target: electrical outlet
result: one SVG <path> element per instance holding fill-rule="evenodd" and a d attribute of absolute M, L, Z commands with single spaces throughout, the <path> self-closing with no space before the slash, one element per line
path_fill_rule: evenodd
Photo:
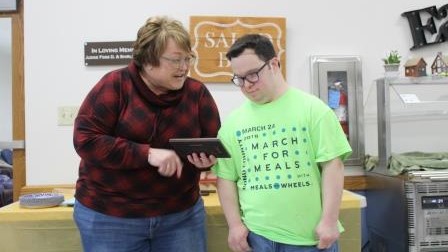
<path fill-rule="evenodd" d="M 78 113 L 79 107 L 77 106 L 60 106 L 62 107 L 58 107 L 58 116 L 57 114 L 58 124 L 60 126 L 69 126 L 74 124 L 74 121 Z"/>

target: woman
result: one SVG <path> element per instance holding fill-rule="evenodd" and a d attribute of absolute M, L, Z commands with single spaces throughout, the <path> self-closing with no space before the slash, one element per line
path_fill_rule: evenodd
<path fill-rule="evenodd" d="M 149 19 L 138 31 L 133 53 L 133 59 L 127 67 L 109 72 L 94 86 L 85 99 L 75 120 L 74 135 L 74 146 L 81 159 L 76 187 L 74 217 L 81 234 L 84 251 L 177 251 L 206 251 L 205 215 L 203 202 L 200 197 L 198 184 L 200 172 L 212 166 L 217 160 L 212 156 L 207 157 L 204 153 L 190 155 L 188 160 L 182 160 L 168 145 L 169 138 L 196 137 L 215 137 L 220 126 L 218 109 L 211 95 L 203 83 L 186 76 L 194 59 L 191 52 L 190 36 L 180 22 L 164 17 L 155 17 Z"/>

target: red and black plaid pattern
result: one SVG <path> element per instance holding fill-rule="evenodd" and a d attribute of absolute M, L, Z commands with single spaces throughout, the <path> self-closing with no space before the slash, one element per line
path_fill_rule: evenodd
<path fill-rule="evenodd" d="M 132 61 L 129 66 L 106 74 L 90 91 L 80 108 L 74 127 L 74 146 L 81 159 L 75 197 L 82 204 L 92 209 L 112 216 L 133 218 L 138 217 L 149 217 L 181 211 L 191 207 L 199 197 L 199 171 L 185 159 L 181 178 L 172 177 L 168 178 L 159 175 L 156 168 L 149 165 L 147 159 L 149 146 L 156 148 L 169 148 L 168 139 L 175 137 L 215 137 L 220 126 L 220 120 L 217 106 L 205 85 L 191 78 L 187 79 L 182 89 L 158 96 L 150 91 L 140 77 L 135 65 Z"/>

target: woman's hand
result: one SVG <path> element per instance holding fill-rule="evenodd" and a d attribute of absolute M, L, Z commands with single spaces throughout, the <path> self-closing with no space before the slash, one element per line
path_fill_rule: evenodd
<path fill-rule="evenodd" d="M 178 179 L 181 175 L 183 165 L 180 158 L 178 156 L 173 150 L 153 148 L 151 148 L 148 154 L 148 163 L 153 166 L 157 167 L 159 174 L 166 177 L 170 177 L 176 173 Z"/>
<path fill-rule="evenodd" d="M 196 167 L 201 169 L 208 168 L 214 165 L 217 161 L 216 157 L 212 155 L 208 156 L 204 153 L 201 152 L 199 155 L 196 153 L 192 153 L 192 154 L 187 156 L 187 158 L 189 161 L 191 163 L 196 166 Z"/>

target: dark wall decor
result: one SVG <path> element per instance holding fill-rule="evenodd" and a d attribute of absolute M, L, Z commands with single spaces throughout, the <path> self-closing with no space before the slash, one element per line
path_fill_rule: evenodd
<path fill-rule="evenodd" d="M 410 50 L 418 49 L 419 48 L 434 44 L 442 43 L 448 39 L 448 21 L 441 23 L 437 28 L 435 24 L 434 18 L 439 21 L 447 17 L 448 3 L 438 9 L 434 6 L 402 13 L 402 16 L 406 17 L 409 23 L 414 45 Z M 432 35 L 437 33 L 436 38 L 432 41 L 426 41 L 426 32 L 428 32 Z M 422 22 L 421 15 L 425 13 L 430 15 L 426 22 L 423 26 Z"/>
<path fill-rule="evenodd" d="M 125 65 L 129 63 L 132 59 L 133 45 L 134 41 L 118 41 L 114 42 L 84 42 L 84 60 L 86 66 L 111 65 Z"/>

